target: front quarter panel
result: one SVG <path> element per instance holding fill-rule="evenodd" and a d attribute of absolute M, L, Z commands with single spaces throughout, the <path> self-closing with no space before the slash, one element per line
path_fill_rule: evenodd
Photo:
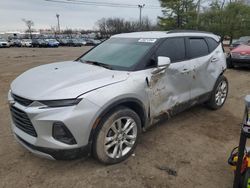
<path fill-rule="evenodd" d="M 87 99 L 100 107 L 100 109 L 96 114 L 96 120 L 102 112 L 110 106 L 118 101 L 123 100 L 130 99 L 134 99 L 141 102 L 145 111 L 146 115 L 148 113 L 148 109 L 149 105 L 148 96 L 146 91 L 147 85 L 146 79 L 149 72 L 148 70 L 143 70 L 145 71 L 130 72 L 126 73 L 130 76 L 127 80 L 111 85 L 106 86 L 86 94 L 82 96 L 82 97 Z"/>

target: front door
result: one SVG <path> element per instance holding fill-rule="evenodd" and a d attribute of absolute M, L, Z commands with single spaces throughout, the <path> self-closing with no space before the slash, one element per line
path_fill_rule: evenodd
<path fill-rule="evenodd" d="M 169 67 L 164 71 L 157 74 L 152 74 L 149 83 L 149 97 L 150 109 L 151 117 L 155 117 L 163 115 L 167 115 L 170 116 L 175 113 L 182 110 L 183 105 L 189 101 L 191 97 L 190 89 L 191 89 L 192 76 L 191 72 L 193 71 L 189 65 L 186 56 L 185 39 L 181 37 L 176 38 L 167 38 L 160 46 L 157 50 L 155 54 L 156 57 L 161 56 L 169 57 L 171 59 L 171 63 Z"/>

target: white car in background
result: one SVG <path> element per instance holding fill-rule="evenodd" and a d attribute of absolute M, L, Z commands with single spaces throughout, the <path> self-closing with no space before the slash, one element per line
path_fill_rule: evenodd
<path fill-rule="evenodd" d="M 84 47 L 87 43 L 86 40 L 82 39 L 79 39 L 79 41 Z"/>
<path fill-rule="evenodd" d="M 21 42 L 22 47 L 32 47 L 32 40 L 30 39 L 23 39 Z"/>
<path fill-rule="evenodd" d="M 10 46 L 9 42 L 4 39 L 1 39 L 0 37 L 0 48 L 3 47 L 1 48 L 8 47 Z"/>

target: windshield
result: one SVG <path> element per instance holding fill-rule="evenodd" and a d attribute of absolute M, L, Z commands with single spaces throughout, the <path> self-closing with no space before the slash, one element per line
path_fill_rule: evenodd
<path fill-rule="evenodd" d="M 112 38 L 108 40 L 107 40 L 86 54 L 79 59 L 83 62 L 96 62 L 108 65 L 109 66 L 116 70 L 125 70 L 130 68 L 137 64 L 144 56 L 154 44 L 156 41 L 156 39 L 152 39 L 120 38 Z"/>

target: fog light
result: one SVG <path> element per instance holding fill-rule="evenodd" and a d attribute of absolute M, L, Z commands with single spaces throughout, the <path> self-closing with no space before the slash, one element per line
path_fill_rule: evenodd
<path fill-rule="evenodd" d="M 55 122 L 53 125 L 53 130 L 52 132 L 53 138 L 61 142 L 71 145 L 76 144 L 76 140 L 74 138 L 72 134 L 65 125 L 61 122 Z"/>

